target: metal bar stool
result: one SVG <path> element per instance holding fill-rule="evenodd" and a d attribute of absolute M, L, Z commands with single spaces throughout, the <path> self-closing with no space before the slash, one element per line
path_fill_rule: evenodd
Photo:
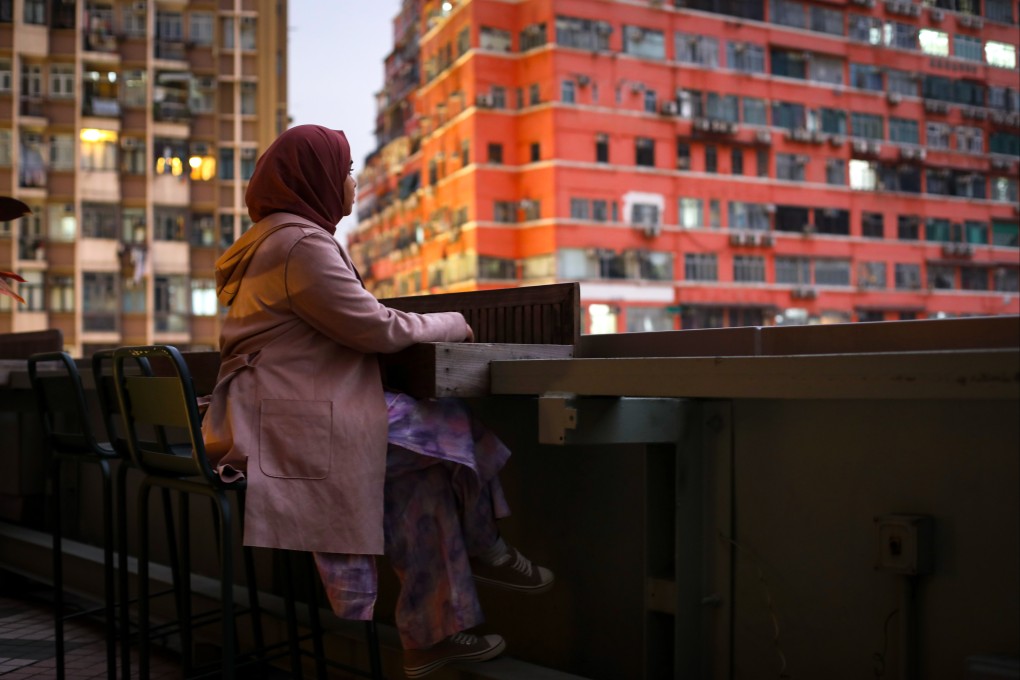
<path fill-rule="evenodd" d="M 130 666 L 131 631 L 130 606 L 135 601 L 130 594 L 128 560 L 129 554 L 127 472 L 137 469 L 131 460 L 119 406 L 114 387 L 113 367 L 114 349 L 95 352 L 91 358 L 92 374 L 103 421 L 110 444 L 118 456 L 118 464 L 116 474 L 116 508 L 118 547 L 118 591 L 120 600 L 119 625 L 121 648 L 121 677 L 130 680 Z M 170 489 L 160 488 L 171 573 L 171 589 L 148 594 L 151 599 L 173 594 L 179 610 L 180 586 L 179 561 L 177 553 L 177 537 Z M 150 628 L 150 634 L 155 637 L 177 632 L 177 621 L 167 625 Z M 137 361 L 137 371 L 151 376 L 152 372 L 147 361 Z"/>
<path fill-rule="evenodd" d="M 148 497 L 152 487 L 181 491 L 179 504 L 181 541 L 179 557 L 180 589 L 177 612 L 184 654 L 183 665 L 184 676 L 234 678 L 238 667 L 254 663 L 264 663 L 265 655 L 251 549 L 243 549 L 249 596 L 249 605 L 256 648 L 254 658 L 237 657 L 235 617 L 244 612 L 235 607 L 233 591 L 234 577 L 232 511 L 226 491 L 244 492 L 245 480 L 224 483 L 209 464 L 202 439 L 197 404 L 190 372 L 177 349 L 169 346 L 121 347 L 114 351 L 114 386 L 132 462 L 143 471 L 138 500 L 139 542 L 139 674 L 144 680 L 149 674 L 149 568 Z M 192 626 L 190 580 L 190 542 L 187 532 L 189 507 L 187 494 L 198 494 L 212 499 L 217 514 L 221 612 L 222 658 L 218 667 L 210 671 L 191 667 L 190 648 Z M 160 375 L 133 374 L 125 368 L 128 362 L 160 363 Z M 243 512 L 243 496 L 239 496 L 239 504 Z"/>
<path fill-rule="evenodd" d="M 116 623 L 115 619 L 113 493 L 110 464 L 118 456 L 112 445 L 97 440 L 91 426 L 80 374 L 74 362 L 66 352 L 35 353 L 28 359 L 28 371 L 33 390 L 36 395 L 44 433 L 53 456 L 50 464 L 51 504 L 53 515 L 53 541 L 54 623 L 57 679 L 63 680 L 65 672 L 64 622 L 71 618 L 103 611 L 106 634 L 106 654 L 107 678 L 116 679 Z M 61 467 L 64 462 L 86 462 L 98 466 L 102 481 L 102 519 L 104 575 L 104 602 L 103 607 L 70 614 L 64 612 L 62 541 L 63 528 L 61 500 Z"/>

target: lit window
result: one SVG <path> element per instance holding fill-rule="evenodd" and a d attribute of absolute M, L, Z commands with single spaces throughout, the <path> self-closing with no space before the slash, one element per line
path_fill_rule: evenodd
<path fill-rule="evenodd" d="M 923 52 L 930 55 L 939 56 L 949 56 L 949 37 L 947 33 L 930 29 L 921 29 L 918 34 L 919 43 Z"/>
<path fill-rule="evenodd" d="M 860 190 L 875 190 L 878 185 L 878 178 L 874 162 L 852 158 L 849 162 L 849 169 L 850 185 L 851 189 Z"/>
<path fill-rule="evenodd" d="M 1017 67 L 1017 60 L 1016 47 L 1010 44 L 993 41 L 988 41 L 985 46 L 985 56 L 987 64 L 998 68 L 1013 69 Z"/>

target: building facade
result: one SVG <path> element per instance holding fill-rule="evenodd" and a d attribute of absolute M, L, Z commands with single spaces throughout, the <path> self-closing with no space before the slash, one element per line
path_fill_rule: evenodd
<path fill-rule="evenodd" d="M 28 281 L 18 288 L 27 305 L 0 300 L 0 332 L 60 328 L 69 351 L 86 355 L 98 348 L 126 344 L 171 343 L 182 347 L 217 348 L 219 320 L 213 277 L 216 256 L 250 225 L 242 196 L 258 155 L 287 125 L 287 0 L 0 0 L 0 194 L 15 196 L 31 207 L 32 215 L 0 226 L 0 268 L 16 271 Z"/>
<path fill-rule="evenodd" d="M 1018 313 L 1018 159 L 1020 152 L 1017 4 L 1012 0 L 852 0 L 844 2 L 785 0 L 475 0 L 406 2 L 395 24 L 395 48 L 387 62 L 387 84 L 379 96 L 379 149 L 368 158 L 359 186 L 359 223 L 349 246 L 371 288 L 379 297 L 579 280 L 587 332 L 907 319 Z"/>

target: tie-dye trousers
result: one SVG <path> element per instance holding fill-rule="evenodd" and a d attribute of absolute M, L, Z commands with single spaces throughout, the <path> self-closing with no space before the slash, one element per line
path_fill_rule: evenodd
<path fill-rule="evenodd" d="M 492 547 L 499 537 L 494 520 L 510 514 L 497 476 L 510 454 L 502 442 L 472 417 L 465 405 L 457 399 L 419 401 L 403 394 L 386 392 L 389 415 L 389 432 L 384 503 L 385 553 L 401 584 L 395 612 L 396 623 L 404 649 L 426 648 L 459 631 L 479 625 L 484 620 L 467 559 Z M 315 553 L 316 564 L 332 608 L 340 618 L 366 620 L 372 618 L 377 591 L 376 561 L 373 556 Z"/>

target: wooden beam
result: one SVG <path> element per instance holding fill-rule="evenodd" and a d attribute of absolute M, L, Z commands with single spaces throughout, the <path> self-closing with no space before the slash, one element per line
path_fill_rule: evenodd
<path fill-rule="evenodd" d="M 554 392 L 580 395 L 661 397 L 825 399 L 1020 399 L 1020 354 L 1015 349 L 963 351 L 789 356 L 596 359 L 493 361 L 491 369 L 493 394 L 539 395 Z"/>

